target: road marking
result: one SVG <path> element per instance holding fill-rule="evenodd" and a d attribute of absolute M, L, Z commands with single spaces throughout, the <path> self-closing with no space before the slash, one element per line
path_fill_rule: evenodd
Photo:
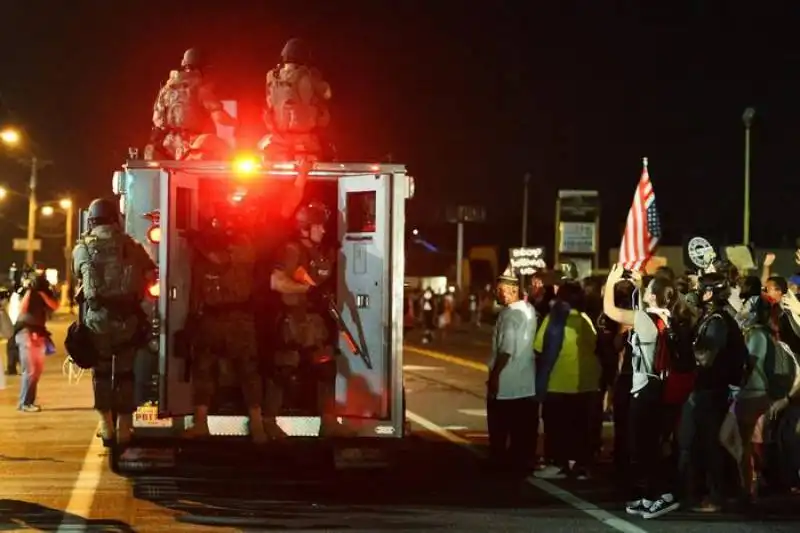
<path fill-rule="evenodd" d="M 487 413 L 486 409 L 459 409 L 458 412 L 469 416 L 486 417 Z"/>
<path fill-rule="evenodd" d="M 469 429 L 467 426 L 458 426 L 452 425 L 454 426 L 444 426 L 441 428 L 447 431 L 463 431 Z"/>
<path fill-rule="evenodd" d="M 404 365 L 402 370 L 411 371 L 443 371 L 446 370 L 442 367 L 427 366 L 417 365 Z"/>
<path fill-rule="evenodd" d="M 488 372 L 488 367 L 486 364 L 440 352 L 411 346 L 405 346 L 404 349 L 409 352 L 439 360 L 483 372 Z"/>
<path fill-rule="evenodd" d="M 83 461 L 82 466 L 71 492 L 70 499 L 64 513 L 64 517 L 58 527 L 57 533 L 63 533 L 75 531 L 87 531 L 90 513 L 95 495 L 101 479 L 105 459 L 103 441 L 95 436 L 102 429 L 99 423 L 92 434 L 92 438 Z"/>
<path fill-rule="evenodd" d="M 547 481 L 532 476 L 527 479 L 527 483 L 558 499 L 574 508 L 588 515 L 614 530 L 624 533 L 648 533 L 646 530 L 611 513 Z M 407 418 L 423 428 L 453 443 L 464 447 L 475 455 L 484 456 L 470 441 L 455 434 L 427 419 L 410 411 L 406 411 Z"/>

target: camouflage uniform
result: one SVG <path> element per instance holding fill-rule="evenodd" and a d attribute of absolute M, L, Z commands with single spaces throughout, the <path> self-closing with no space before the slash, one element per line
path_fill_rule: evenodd
<path fill-rule="evenodd" d="M 313 300 L 316 288 L 307 294 L 281 294 L 282 310 L 279 314 L 277 348 L 273 358 L 274 372 L 267 389 L 266 404 L 267 416 L 277 416 L 282 406 L 283 387 L 289 376 L 300 370 L 306 375 L 313 375 L 317 382 L 318 407 L 324 419 L 334 415 L 335 405 L 335 386 L 336 365 L 334 357 L 334 345 L 336 330 L 322 304 Z M 333 275 L 333 260 L 324 254 L 317 246 L 309 247 L 300 242 L 289 242 L 283 250 L 278 268 L 299 282 L 298 273 L 302 268 L 310 275 L 316 287 L 323 286 Z"/>
<path fill-rule="evenodd" d="M 95 227 L 82 237 L 73 250 L 73 270 L 82 283 L 82 290 L 86 307 L 81 320 L 92 333 L 92 340 L 99 356 L 98 362 L 93 371 L 95 409 L 102 412 L 112 411 L 122 415 L 129 415 L 135 411 L 133 366 L 138 345 L 145 340 L 140 336 L 146 325 L 141 305 L 148 277 L 157 267 L 144 248 L 129 236 L 112 226 L 104 225 Z M 99 246 L 112 246 L 121 253 L 122 259 L 115 274 L 109 271 L 110 265 L 97 264 L 95 249 Z M 127 294 L 102 294 L 106 280 L 116 278 Z"/>
<path fill-rule="evenodd" d="M 257 334 L 253 309 L 253 290 L 255 278 L 256 250 L 250 238 L 241 234 L 228 238 L 233 240 L 226 249 L 218 251 L 198 250 L 198 258 L 193 268 L 193 306 L 198 309 L 199 316 L 194 342 L 195 348 L 192 365 L 194 400 L 195 406 L 210 406 L 217 382 L 217 366 L 220 358 L 228 358 L 233 365 L 248 409 L 260 409 L 262 396 L 262 385 L 257 344 Z"/>
<path fill-rule="evenodd" d="M 150 144 L 145 150 L 145 159 L 153 159 L 156 152 L 162 151 L 175 160 L 200 158 L 205 155 L 209 158 L 222 159 L 229 148 L 215 133 L 215 121 L 228 125 L 235 125 L 235 121 L 224 109 L 221 102 L 216 96 L 210 83 L 203 79 L 203 74 L 196 67 L 200 66 L 195 50 L 188 50 L 184 56 L 183 69 L 171 71 L 168 81 L 160 90 L 154 103 L 153 116 L 154 133 Z"/>
<path fill-rule="evenodd" d="M 319 155 L 323 150 L 320 134 L 329 125 L 330 117 L 327 102 L 331 97 L 331 88 L 316 69 L 293 63 L 286 63 L 276 67 L 268 73 L 266 82 L 267 102 L 264 118 L 269 134 L 258 144 L 268 157 L 275 160 L 293 160 L 299 155 Z"/>

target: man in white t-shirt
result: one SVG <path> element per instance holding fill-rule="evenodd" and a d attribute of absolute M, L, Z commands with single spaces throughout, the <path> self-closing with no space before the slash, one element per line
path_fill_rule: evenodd
<path fill-rule="evenodd" d="M 487 386 L 487 418 L 491 456 L 499 468 L 508 468 L 512 473 L 527 474 L 535 464 L 538 432 L 538 403 L 535 397 L 535 365 L 533 347 L 537 324 L 536 313 L 532 306 L 520 298 L 518 280 L 508 268 L 498 280 L 496 294 L 499 303 L 504 306 L 498 317 L 494 331 Z"/>

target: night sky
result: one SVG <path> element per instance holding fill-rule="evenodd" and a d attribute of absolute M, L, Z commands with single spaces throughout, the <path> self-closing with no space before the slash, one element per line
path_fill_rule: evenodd
<path fill-rule="evenodd" d="M 489 209 L 487 225 L 467 229 L 467 244 L 497 243 L 507 248 L 520 240 L 522 174 L 532 172 L 530 242 L 552 248 L 555 195 L 560 188 L 599 189 L 603 207 L 601 247 L 617 246 L 641 166 L 641 157 L 647 155 L 665 233 L 663 243 L 679 243 L 690 232 L 735 242 L 741 238 L 744 129 L 740 115 L 749 104 L 758 109 L 753 131 L 752 237 L 760 245 L 794 244 L 794 183 L 798 154 L 800 44 L 796 40 L 800 12 L 756 10 L 756 2 L 646 2 L 664 7 L 638 8 L 643 2 L 435 1 L 207 2 L 4 0 L 0 16 L 0 91 L 6 106 L 0 119 L 21 122 L 53 165 L 41 173 L 40 196 L 44 201 L 72 191 L 83 205 L 96 195 L 109 194 L 111 174 L 124 161 L 128 145 L 144 146 L 149 131 L 152 100 L 186 47 L 199 46 L 212 53 L 213 73 L 220 96 L 238 99 L 249 137 L 258 138 L 266 71 L 277 63 L 282 43 L 295 35 L 310 41 L 316 62 L 333 86 L 333 136 L 343 159 L 373 161 L 391 153 L 394 161 L 406 163 L 417 182 L 417 197 L 410 203 L 410 223 L 444 247 L 454 247 L 455 228 L 427 223 L 429 213 L 449 203 L 477 203 Z M 13 224 L 25 224 L 25 202 L 9 199 L 0 209 L 0 250 L 25 233 Z M 27 170 L 10 160 L 6 151 L 0 153 L 0 181 L 24 191 Z M 45 261 L 59 261 L 61 239 L 45 241 Z M 555 4 L 581 5 L 580 9 L 560 8 Z M 41 231 L 57 234 L 58 225 Z"/>

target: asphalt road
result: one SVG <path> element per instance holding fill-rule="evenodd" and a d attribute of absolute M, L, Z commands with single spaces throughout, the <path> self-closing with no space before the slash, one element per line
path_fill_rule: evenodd
<path fill-rule="evenodd" d="M 502 480 L 490 474 L 480 458 L 485 432 L 482 360 L 486 353 L 487 336 L 468 335 L 428 349 L 427 356 L 412 346 L 406 352 L 407 402 L 414 433 L 394 454 L 393 466 L 384 470 L 335 472 L 313 452 L 278 458 L 251 453 L 245 448 L 220 449 L 191 466 L 154 475 L 119 477 L 108 470 L 105 453 L 94 436 L 98 423 L 92 407 L 90 376 L 71 383 L 61 374 L 62 353 L 49 358 L 40 387 L 41 413 L 20 413 L 15 409 L 19 378 L 10 378 L 5 390 L 0 391 L 0 470 L 0 531 L 337 531 L 478 531 L 629 532 L 769 532 L 796 531 L 798 522 L 772 511 L 756 521 L 729 514 L 712 520 L 678 512 L 662 520 L 646 522 L 628 519 L 619 512 L 620 504 L 613 488 L 600 479 L 577 484 Z M 66 321 L 51 326 L 62 339 Z"/>

